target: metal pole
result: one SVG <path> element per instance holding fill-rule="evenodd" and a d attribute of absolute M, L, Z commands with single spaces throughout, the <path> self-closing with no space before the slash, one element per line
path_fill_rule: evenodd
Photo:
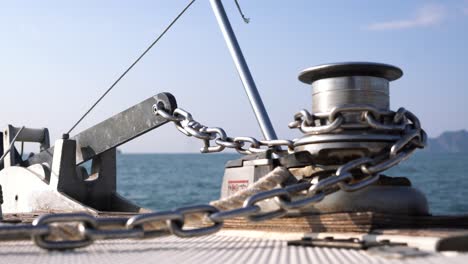
<path fill-rule="evenodd" d="M 250 102 L 264 137 L 267 140 L 277 139 L 277 137 L 261 98 L 247 64 L 241 50 L 228 18 L 225 11 L 221 0 L 210 0 L 210 2 L 230 52 Z"/>

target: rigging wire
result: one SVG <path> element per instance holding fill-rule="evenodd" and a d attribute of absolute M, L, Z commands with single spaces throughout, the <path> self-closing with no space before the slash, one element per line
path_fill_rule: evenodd
<path fill-rule="evenodd" d="M 248 24 L 250 22 L 250 18 L 247 18 L 242 11 L 242 10 L 239 3 L 238 4 L 238 0 L 235 0 L 235 3 L 240 14 L 246 24 Z"/>
<path fill-rule="evenodd" d="M 191 0 L 188 4 L 172 21 L 164 30 L 151 44 L 125 71 L 117 78 L 114 82 L 102 95 L 81 117 L 69 130 L 66 134 L 70 134 L 76 127 L 94 108 L 117 84 L 150 50 L 166 33 L 177 21 L 188 9 L 196 0 Z"/>
<path fill-rule="evenodd" d="M 11 152 L 12 148 L 14 148 L 14 145 L 17 139 L 17 138 L 25 128 L 25 126 L 22 126 L 18 131 L 11 141 L 10 145 L 9 146 L 4 152 L 2 156 L 0 158 L 0 163 L 3 162 L 3 161 L 7 154 Z M 13 154 L 14 156 L 14 153 Z"/>

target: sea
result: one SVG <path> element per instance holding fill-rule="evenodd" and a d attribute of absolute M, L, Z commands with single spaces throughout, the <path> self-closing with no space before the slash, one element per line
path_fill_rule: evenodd
<path fill-rule="evenodd" d="M 119 154 L 117 158 L 118 163 L 117 172 L 118 177 L 117 184 L 119 193 L 139 205 L 143 207 L 155 210 L 166 210 L 189 205 L 204 204 L 219 198 L 225 163 L 229 160 L 238 159 L 239 154 Z M 403 176 L 409 178 L 413 185 L 426 194 L 432 214 L 468 214 L 468 153 L 433 153 L 421 151 L 413 155 L 410 159 L 383 173 L 389 176 Z"/>

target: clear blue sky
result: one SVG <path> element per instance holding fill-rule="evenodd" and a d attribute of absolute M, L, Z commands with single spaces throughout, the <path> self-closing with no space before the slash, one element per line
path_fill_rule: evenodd
<path fill-rule="evenodd" d="M 429 135 L 436 136 L 446 130 L 468 129 L 468 1 L 309 1 L 255 1 L 239 0 L 245 14 L 252 19 L 250 24 L 243 24 L 232 0 L 224 0 L 226 8 L 266 106 L 279 136 L 283 138 L 295 138 L 301 134 L 286 128 L 294 113 L 303 108 L 311 109 L 310 87 L 297 81 L 297 74 L 302 69 L 323 63 L 346 61 L 372 61 L 393 64 L 402 68 L 405 73 L 403 78 L 391 84 L 391 106 L 394 111 L 401 105 L 417 114 Z M 8 123 L 33 127 L 49 127 L 53 140 L 66 131 L 93 102 L 147 46 L 188 1 L 0 1 L 0 85 L 2 93 L 0 107 L 0 126 L 5 127 Z M 234 136 L 261 136 L 260 132 L 209 4 L 208 0 L 198 0 L 186 14 L 164 38 L 134 69 L 76 130 L 78 132 L 155 94 L 164 91 L 174 93 L 181 107 L 192 112 L 195 118 L 208 126 L 221 126 Z M 122 149 L 126 152 L 197 152 L 201 143 L 178 132 L 173 125 L 167 125 L 125 145 Z"/>

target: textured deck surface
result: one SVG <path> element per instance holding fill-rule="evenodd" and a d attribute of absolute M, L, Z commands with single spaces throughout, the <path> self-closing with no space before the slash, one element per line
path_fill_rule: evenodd
<path fill-rule="evenodd" d="M 16 242 L 0 242 L 0 263 L 58 263 L 62 264 L 73 263 L 97 263 L 101 264 L 110 263 L 129 263 L 133 264 L 156 263 L 240 263 L 244 264 L 251 263 L 385 263 L 468 263 L 468 254 L 460 254 L 454 253 L 445 255 L 433 253 L 428 256 L 399 259 L 394 259 L 373 255 L 368 252 L 360 250 L 351 250 L 287 246 L 285 240 L 281 240 L 266 238 L 253 238 L 233 236 L 232 232 L 228 235 L 224 233 L 200 238 L 183 239 L 175 237 L 169 237 L 147 240 L 118 240 L 100 241 L 88 247 L 72 251 L 60 252 L 48 252 L 37 247 L 30 241 Z"/>

